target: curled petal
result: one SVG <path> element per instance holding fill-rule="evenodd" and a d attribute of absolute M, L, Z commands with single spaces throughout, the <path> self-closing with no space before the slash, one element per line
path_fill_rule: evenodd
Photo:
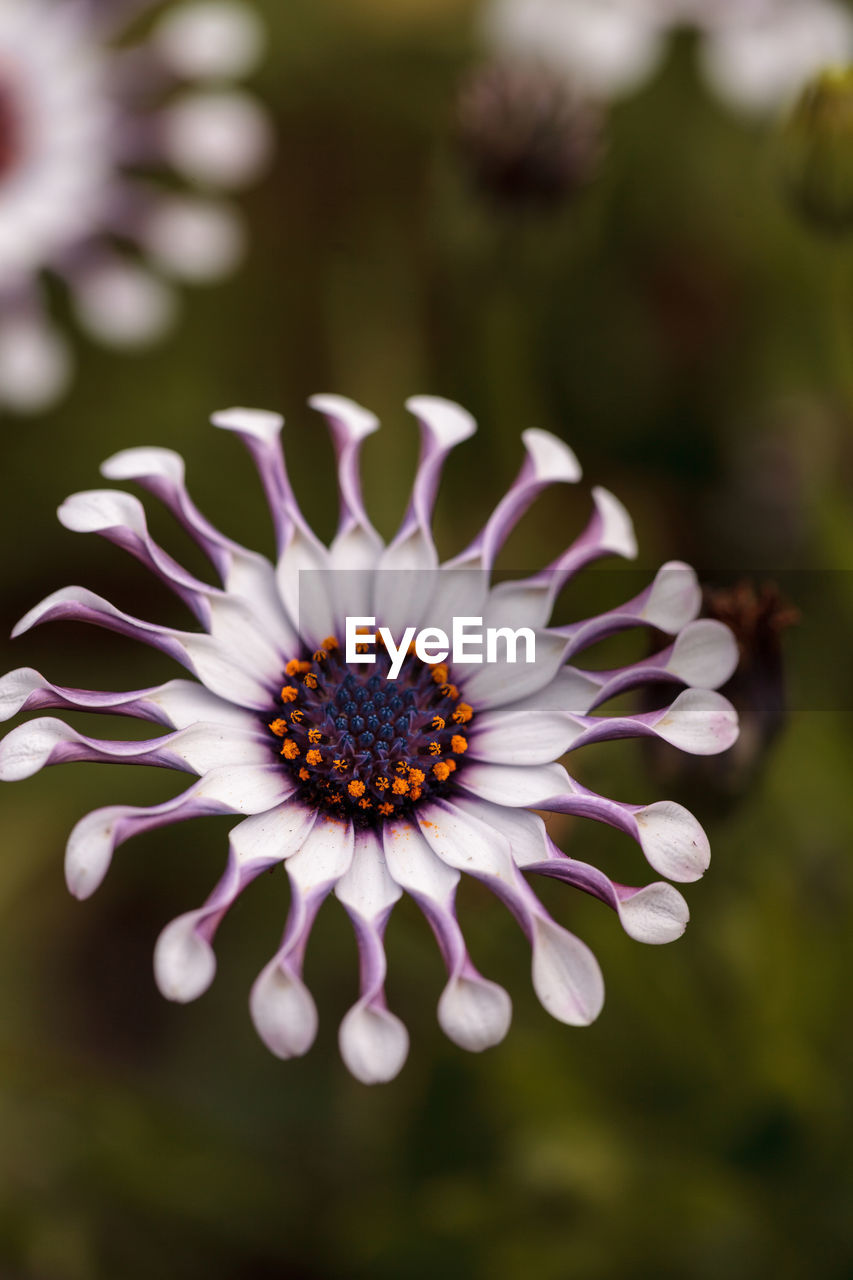
<path fill-rule="evenodd" d="M 173 103 L 162 113 L 162 143 L 169 161 L 192 181 L 221 188 L 236 189 L 254 180 L 267 163 L 272 149 L 272 132 L 267 117 L 250 95 L 237 90 L 188 93 Z"/>
<path fill-rule="evenodd" d="M 570 661 L 574 655 L 607 636 L 623 630 L 639 626 L 654 627 L 672 636 L 683 630 L 698 615 L 701 605 L 701 590 L 694 570 L 684 563 L 673 561 L 661 566 L 649 587 L 625 604 L 588 620 L 553 629 L 556 634 L 566 637 L 569 642 L 565 658 Z"/>
<path fill-rule="evenodd" d="M 343 1018 L 339 1031 L 339 1043 L 341 1054 L 350 1072 L 364 1084 L 384 1083 L 394 1078 L 400 1071 L 408 1054 L 409 1042 L 408 1032 L 401 1020 L 384 1007 L 359 1001 Z"/>
<path fill-rule="evenodd" d="M 180 795 L 159 805 L 149 807 L 113 806 L 94 811 L 82 818 L 73 828 L 66 847 L 65 868 L 68 888 L 75 897 L 86 898 L 98 888 L 108 870 L 114 850 L 134 835 L 197 817 L 216 814 L 259 813 L 272 808 L 287 798 L 290 792 L 280 769 L 262 771 L 250 766 L 213 770 Z"/>
<path fill-rule="evenodd" d="M 635 940 L 651 944 L 661 944 L 671 942 L 681 936 L 689 920 L 689 910 L 683 896 L 670 884 L 659 882 L 637 889 L 615 884 L 597 868 L 552 850 L 552 855 L 547 861 L 527 864 L 524 869 L 564 881 L 598 898 L 617 913 L 626 933 Z"/>
<path fill-rule="evenodd" d="M 254 983 L 250 998 L 250 1010 L 258 1034 L 272 1052 L 283 1059 L 304 1054 L 313 1042 L 317 1028 L 316 1006 L 302 979 L 304 953 L 317 912 L 335 883 L 346 873 L 352 860 L 354 839 L 351 824 L 319 817 L 298 850 L 288 859 L 287 866 L 292 896 L 284 937 L 279 950 Z"/>
<path fill-rule="evenodd" d="M 158 986 L 166 998 L 186 1003 L 200 996 L 212 982 L 216 969 L 216 960 L 212 945 L 216 930 L 227 912 L 247 885 L 264 871 L 293 855 L 302 846 L 312 827 L 315 815 L 298 801 L 288 801 L 270 811 L 247 819 L 231 832 L 228 863 L 221 880 L 202 907 L 184 914 L 167 925 L 158 939 L 154 954 L 154 971 Z"/>
<path fill-rule="evenodd" d="M 158 648 L 190 670 L 213 692 L 232 702 L 263 711 L 267 710 L 275 681 L 271 676 L 267 683 L 261 683 L 253 673 L 242 666 L 228 650 L 211 636 L 186 632 L 145 622 L 121 611 L 100 596 L 81 587 L 68 587 L 56 591 L 27 613 L 15 627 L 12 634 L 16 637 L 44 621 L 63 620 L 84 621 Z"/>
<path fill-rule="evenodd" d="M 455 914 L 454 899 L 460 873 L 436 856 L 418 830 L 405 823 L 386 826 L 383 841 L 388 868 L 394 879 L 418 904 L 434 933 L 450 976 L 437 1006 L 439 1022 L 446 1035 L 459 1046 L 473 1052 L 479 1052 L 500 1042 L 509 1029 L 512 1007 L 510 997 L 501 987 L 481 976 L 471 961 Z"/>
<path fill-rule="evenodd" d="M 554 483 L 576 483 L 581 477 L 581 469 L 574 454 L 562 440 L 548 432 L 537 429 L 530 429 L 522 433 L 526 457 L 517 477 L 490 517 L 485 526 L 466 550 L 449 563 L 450 567 L 476 562 L 490 572 L 498 552 L 521 517 L 539 494 Z"/>
<path fill-rule="evenodd" d="M 655 736 L 684 751 L 698 755 L 718 754 L 732 746 L 738 735 L 738 717 L 732 705 L 719 693 L 703 689 L 686 689 L 680 693 L 669 707 L 660 711 L 629 716 L 573 716 L 568 718 L 577 730 L 570 747 L 575 750 L 590 743 L 628 737 Z"/>
<path fill-rule="evenodd" d="M 604 988 L 599 966 L 588 947 L 550 918 L 513 863 L 508 841 L 484 823 L 446 802 L 437 802 L 427 807 L 419 821 L 421 831 L 431 848 L 443 861 L 480 879 L 510 908 L 531 943 L 533 954 L 533 984 L 540 1001 L 553 1016 L 571 1025 L 587 1025 L 597 1018 L 603 1004 Z"/>

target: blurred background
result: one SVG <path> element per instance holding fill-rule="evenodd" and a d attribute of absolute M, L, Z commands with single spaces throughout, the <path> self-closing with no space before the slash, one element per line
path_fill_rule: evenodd
<path fill-rule="evenodd" d="M 81 905 L 66 894 L 61 863 L 68 830 L 85 811 L 109 803 L 153 803 L 175 793 L 175 779 L 152 770 L 64 767 L 2 791 L 0 873 L 0 1277 L 4 1280 L 334 1280 L 351 1277 L 471 1279 L 853 1277 L 851 1133 L 851 735 L 853 251 L 837 217 L 829 228 L 791 194 L 790 138 L 775 121 L 749 121 L 716 101 L 699 78 L 690 35 L 679 35 L 654 80 L 605 111 L 490 62 L 469 0 L 262 0 L 270 47 L 253 89 L 273 113 L 279 148 L 270 174 L 243 201 L 252 240 L 244 269 L 225 285 L 184 293 L 181 322 L 166 345 L 139 355 L 111 355 L 79 339 L 77 381 L 63 404 L 41 417 L 3 419 L 1 670 L 32 664 L 60 684 L 137 688 L 175 675 L 167 660 L 97 631 L 55 624 L 14 643 L 5 639 L 17 618 L 55 587 L 80 582 L 140 616 L 184 624 L 180 608 L 113 547 L 63 531 L 53 514 L 66 493 L 97 486 L 100 461 L 132 444 L 168 445 L 184 454 L 195 500 L 228 533 L 271 552 L 269 519 L 250 465 L 235 442 L 206 425 L 210 411 L 242 402 L 284 412 L 289 463 L 307 514 L 326 537 L 335 527 L 332 451 L 309 394 L 338 391 L 374 409 L 384 426 L 365 446 L 365 489 L 380 530 L 391 534 L 405 504 L 418 444 L 403 400 L 422 391 L 458 399 L 477 416 L 481 432 L 451 459 L 436 511 L 440 549 L 450 554 L 477 530 L 521 462 L 520 430 L 535 424 L 568 440 L 591 481 L 615 490 L 635 517 L 644 570 L 676 556 L 695 563 L 712 592 L 708 607 L 737 622 L 746 662 L 735 695 L 750 732 L 732 760 L 704 768 L 630 742 L 594 747 L 571 765 L 593 789 L 637 803 L 665 797 L 691 805 L 709 832 L 715 857 L 704 881 L 686 888 L 693 922 L 671 948 L 642 948 L 601 905 L 554 883 L 541 888 L 550 910 L 594 947 L 608 984 L 605 1011 L 593 1028 L 573 1031 L 549 1019 L 530 990 L 528 946 L 505 911 L 476 886 L 463 886 L 460 911 L 477 966 L 510 989 L 516 1011 L 507 1041 L 477 1058 L 447 1043 L 434 1021 L 443 972 L 430 933 L 409 902 L 397 909 L 389 930 L 389 1001 L 411 1029 L 411 1057 L 397 1081 L 370 1090 L 351 1079 L 337 1057 L 336 1026 L 356 993 L 356 949 L 342 909 L 329 902 L 310 945 L 306 972 L 322 1015 L 318 1042 L 306 1060 L 280 1063 L 258 1041 L 247 1014 L 248 987 L 278 942 L 288 895 L 280 872 L 253 884 L 221 929 L 216 985 L 191 1007 L 167 1004 L 154 989 L 150 951 L 163 924 L 203 899 L 223 867 L 229 821 L 207 819 L 137 838 L 122 849 L 101 891 Z M 587 518 L 585 485 L 540 501 L 506 551 L 505 565 L 525 569 L 550 560 Z M 562 819 L 548 823 L 563 848 L 639 884 L 646 874 L 635 849 L 617 833 Z M 564 605 L 567 618 L 634 593 L 640 582 L 602 568 Z M 152 525 L 182 551 L 165 518 Z"/>

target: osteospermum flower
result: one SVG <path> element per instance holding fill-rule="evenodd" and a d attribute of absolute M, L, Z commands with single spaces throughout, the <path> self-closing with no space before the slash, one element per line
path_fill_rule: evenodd
<path fill-rule="evenodd" d="M 608 99 L 632 92 L 651 79 L 664 59 L 671 32 L 682 27 L 695 30 L 700 36 L 699 56 L 702 70 L 712 89 L 730 106 L 749 113 L 771 112 L 795 96 L 809 78 L 828 63 L 847 62 L 853 55 L 853 17 L 837 0 L 486 0 L 482 21 L 487 39 L 505 55 L 534 57 L 564 71 L 576 86 L 585 86 L 591 93 Z"/>
<path fill-rule="evenodd" d="M 735 712 L 713 688 L 729 678 L 737 661 L 732 632 L 717 620 L 696 620 L 701 596 L 692 569 L 670 563 L 635 598 L 607 612 L 567 626 L 548 626 L 554 599 L 581 568 L 606 555 L 635 556 L 631 519 L 614 496 L 598 487 L 587 528 L 548 568 L 522 579 L 489 585 L 496 555 L 522 514 L 547 486 L 578 481 L 581 469 L 565 443 L 542 430 L 524 432 L 526 457 L 518 476 L 467 550 L 440 565 L 429 526 L 442 468 L 449 451 L 476 429 L 465 410 L 440 398 L 416 397 L 407 403 L 421 425 L 421 455 L 407 512 L 387 547 L 368 519 L 361 497 L 359 461 L 361 442 L 379 425 L 370 412 L 330 394 L 311 402 L 328 420 L 338 460 L 340 525 L 329 549 L 317 539 L 296 504 L 279 441 L 282 419 L 276 414 L 238 409 L 214 415 L 213 423 L 242 437 L 256 463 L 272 512 L 278 547 L 277 565 L 225 537 L 200 512 L 185 489 L 183 460 L 166 448 L 127 449 L 101 468 L 108 479 L 138 482 L 164 502 L 210 559 L 223 585 L 214 587 L 190 574 L 150 536 L 141 502 L 124 491 L 98 490 L 72 495 L 58 510 L 67 529 L 100 533 L 142 561 L 189 607 L 200 629 L 183 631 L 139 620 L 79 586 L 56 591 L 23 618 L 14 635 L 54 618 L 81 620 L 142 641 L 172 656 L 195 677 L 122 694 L 58 687 L 30 668 L 13 671 L 0 681 L 2 715 L 50 707 L 142 717 L 167 731 L 146 741 L 108 741 L 85 736 L 58 718 L 36 718 L 12 730 L 0 745 L 0 778 L 24 779 L 48 764 L 80 760 L 153 764 L 198 776 L 175 798 L 152 807 L 112 806 L 85 816 L 70 833 L 65 871 L 72 894 L 84 899 L 100 885 L 116 849 L 135 834 L 205 814 L 243 814 L 231 833 L 225 873 L 205 903 L 168 924 L 155 946 L 154 975 L 164 996 L 186 1002 L 202 994 L 215 976 L 214 936 L 223 917 L 247 884 L 267 869 L 284 862 L 293 894 L 282 942 L 254 985 L 250 1005 L 255 1026 L 268 1047 L 283 1059 L 306 1052 L 315 1037 L 318 1013 L 302 978 L 303 957 L 318 907 L 333 891 L 351 917 L 360 950 L 360 995 L 340 1026 L 340 1049 L 350 1070 L 365 1083 L 393 1078 L 407 1056 L 408 1032 L 386 1005 L 383 934 L 395 902 L 408 892 L 423 909 L 450 973 L 438 1006 L 439 1022 L 455 1043 L 475 1052 L 501 1040 L 510 1024 L 510 998 L 503 989 L 480 975 L 469 957 L 453 906 L 462 873 L 486 883 L 512 912 L 531 943 L 533 986 L 546 1009 L 567 1025 L 585 1025 L 596 1019 L 603 1002 L 602 974 L 590 949 L 549 916 L 527 881 L 532 873 L 560 879 L 611 906 L 630 937 L 654 944 L 680 936 L 689 915 L 681 893 L 663 880 L 632 889 L 555 847 L 537 810 L 588 817 L 623 830 L 658 874 L 684 883 L 701 877 L 709 861 L 709 844 L 698 822 L 676 802 L 626 803 L 595 794 L 570 775 L 558 759 L 598 740 L 652 735 L 691 753 L 711 754 L 729 747 L 737 735 Z M 372 616 L 396 636 L 407 626 L 445 625 L 463 611 L 497 627 L 524 624 L 536 635 L 536 661 L 522 666 L 502 658 L 475 667 L 406 655 L 398 679 L 390 679 L 389 650 L 375 649 L 373 665 L 346 660 L 346 620 Z M 656 628 L 673 638 L 660 652 L 619 670 L 586 670 L 578 656 L 601 638 L 630 628 Z M 611 697 L 647 683 L 660 686 L 663 707 L 652 712 L 599 714 Z"/>
<path fill-rule="evenodd" d="M 68 346 L 48 316 L 41 288 L 43 272 L 58 274 L 68 289 L 80 324 L 99 341 L 122 347 L 149 343 L 167 330 L 175 315 L 175 296 L 163 275 L 190 281 L 214 280 L 233 269 L 242 251 L 242 226 L 229 205 L 211 193 L 236 187 L 255 176 L 269 152 L 270 130 L 265 116 L 252 98 L 229 84 L 252 68 L 261 49 L 260 29 L 250 10 L 236 0 L 195 0 L 166 10 L 144 39 L 117 47 L 119 14 L 160 8 L 159 0 L 145 0 L 132 6 L 50 0 L 0 0 L 0 406 L 37 411 L 54 401 L 66 388 L 72 367 Z M 197 189 L 192 193 L 157 185 L 152 176 L 169 168 Z"/>

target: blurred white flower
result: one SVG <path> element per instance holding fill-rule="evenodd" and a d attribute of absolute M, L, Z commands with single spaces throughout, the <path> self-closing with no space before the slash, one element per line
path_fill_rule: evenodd
<path fill-rule="evenodd" d="M 167 8 L 144 37 L 125 39 L 131 18 L 161 7 L 158 0 L 108 5 L 95 0 L 0 0 L 0 408 L 37 412 L 55 401 L 68 386 L 73 365 L 67 344 L 50 319 L 41 287 L 43 272 L 55 273 L 69 290 L 78 320 L 97 341 L 119 347 L 147 344 L 162 336 L 175 320 L 177 300 L 164 275 L 195 282 L 219 279 L 237 266 L 243 247 L 242 226 L 231 206 L 215 196 L 215 188 L 236 188 L 256 177 L 269 156 L 272 132 L 266 115 L 251 96 L 232 88 L 232 80 L 249 72 L 262 52 L 262 31 L 251 9 L 238 0 L 196 0 Z M 155 178 L 166 169 L 200 190 L 188 194 L 159 186 Z"/>
<path fill-rule="evenodd" d="M 827 64 L 848 61 L 853 57 L 853 16 L 837 0 L 488 0 L 481 19 L 487 41 L 500 55 L 531 57 L 558 68 L 591 93 L 608 99 L 633 92 L 653 75 L 665 57 L 668 39 L 675 28 L 692 28 L 700 34 L 700 65 L 710 86 L 729 105 L 747 112 L 770 112 L 795 95 L 807 79 Z"/>

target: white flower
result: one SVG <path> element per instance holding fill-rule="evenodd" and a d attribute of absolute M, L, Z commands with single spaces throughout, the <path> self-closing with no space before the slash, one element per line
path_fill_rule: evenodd
<path fill-rule="evenodd" d="M 733 107 L 748 112 L 771 112 L 796 94 L 807 79 L 828 63 L 847 62 L 853 55 L 853 17 L 837 0 L 487 0 L 481 16 L 486 40 L 504 57 L 532 57 L 551 64 L 595 96 L 616 97 L 633 92 L 654 74 L 665 57 L 668 38 L 675 27 L 692 27 L 701 35 L 699 59 L 706 78 L 717 94 Z"/>
<path fill-rule="evenodd" d="M 81 818 L 67 842 L 66 875 L 71 892 L 84 899 L 100 885 L 116 848 L 134 834 L 205 814 L 242 815 L 231 833 L 226 871 L 206 902 L 168 924 L 155 947 L 155 979 L 166 997 L 185 1002 L 202 995 L 215 976 L 214 935 L 224 915 L 247 884 L 273 865 L 285 864 L 293 893 L 283 940 L 253 986 L 250 1011 L 261 1038 L 282 1059 L 305 1053 L 314 1039 L 318 1014 L 301 972 L 315 913 L 332 891 L 351 917 L 361 954 L 360 995 L 340 1027 L 340 1049 L 350 1070 L 365 1083 L 391 1079 L 409 1050 L 406 1029 L 386 1005 L 383 935 L 391 910 L 404 892 L 413 897 L 431 925 L 449 973 L 437 1015 L 448 1037 L 475 1052 L 503 1039 L 512 1010 L 507 992 L 479 974 L 469 957 L 453 903 L 463 873 L 486 883 L 511 911 L 531 943 L 533 986 L 547 1011 L 577 1027 L 596 1019 L 605 995 L 599 966 L 587 946 L 550 917 L 526 880 L 533 873 L 560 879 L 609 905 L 632 939 L 668 943 L 682 934 L 689 912 L 680 892 L 663 880 L 632 889 L 557 849 L 536 809 L 593 818 L 628 834 L 657 874 L 682 883 L 699 879 L 709 863 L 709 844 L 696 819 L 676 802 L 622 803 L 590 792 L 557 761 L 593 742 L 632 736 L 654 736 L 690 753 L 711 754 L 727 749 L 738 735 L 734 710 L 715 689 L 729 679 L 738 659 L 732 632 L 718 621 L 697 620 L 701 591 L 688 565 L 669 563 L 631 601 L 568 627 L 548 625 L 556 597 L 583 567 L 605 556 L 633 557 L 637 552 L 630 518 L 613 494 L 596 488 L 587 528 L 550 566 L 532 576 L 490 585 L 493 562 L 520 517 L 543 489 L 580 480 L 579 464 L 564 442 L 540 430 L 524 432 L 526 457 L 518 476 L 467 550 L 441 565 L 431 535 L 432 510 L 445 458 L 475 430 L 470 414 L 450 402 L 422 395 L 408 401 L 422 431 L 421 457 L 403 524 L 387 547 L 370 522 L 361 498 L 359 457 L 362 441 L 379 426 L 373 415 L 342 397 L 326 395 L 311 401 L 329 422 L 338 461 L 340 524 L 330 548 L 308 526 L 291 489 L 279 440 L 281 417 L 242 409 L 214 415 L 215 425 L 240 435 L 252 453 L 271 507 L 278 543 L 277 565 L 227 538 L 205 519 L 187 493 L 181 457 L 158 447 L 125 450 L 103 464 L 107 479 L 138 482 L 164 502 L 210 559 L 222 585 L 211 586 L 189 573 L 150 536 L 141 502 L 119 489 L 77 493 L 60 506 L 60 521 L 72 531 L 100 533 L 142 561 L 187 605 L 201 629 L 180 630 L 141 621 L 80 586 L 61 589 L 26 614 L 14 634 L 51 619 L 77 619 L 138 639 L 175 658 L 193 677 L 129 693 L 96 692 L 57 686 L 29 667 L 0 678 L 0 719 L 46 707 L 129 715 L 152 721 L 166 732 L 144 741 L 94 739 L 54 717 L 36 718 L 13 729 L 0 744 L 0 778 L 13 782 L 61 761 L 99 761 L 153 764 L 196 776 L 176 798 L 152 807 L 110 806 Z M 372 665 L 347 661 L 345 619 L 373 615 L 398 638 L 406 627 L 445 626 L 460 614 L 484 617 L 490 627 L 530 626 L 536 638 L 537 661 L 522 667 L 505 659 L 471 667 L 407 657 L 397 680 L 381 650 Z M 672 638 L 660 652 L 617 670 L 585 669 L 578 658 L 595 641 L 630 628 L 655 628 Z M 653 712 L 600 714 L 609 699 L 641 685 L 658 686 L 663 705 Z"/>
<path fill-rule="evenodd" d="M 230 205 L 211 194 L 214 187 L 237 187 L 257 174 L 270 149 L 268 120 L 253 100 L 228 83 L 250 69 L 260 52 L 260 29 L 250 10 L 235 0 L 198 0 L 167 11 L 145 40 L 118 48 L 108 24 L 110 8 L 46 0 L 0 0 L 0 405 L 22 411 L 43 409 L 63 393 L 72 372 L 69 348 L 47 315 L 40 282 L 44 271 L 59 275 L 69 287 L 80 323 L 101 342 L 122 346 L 145 344 L 161 337 L 175 319 L 176 299 L 163 274 L 194 281 L 215 280 L 234 268 L 243 249 L 240 224 Z M 170 194 L 151 178 L 166 165 L 200 189 L 196 193 Z"/>

